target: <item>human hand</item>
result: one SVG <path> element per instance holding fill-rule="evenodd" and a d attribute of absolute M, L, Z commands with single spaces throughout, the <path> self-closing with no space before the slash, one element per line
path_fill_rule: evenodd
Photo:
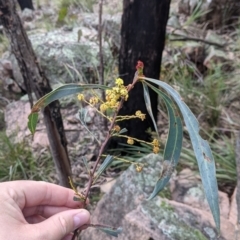
<path fill-rule="evenodd" d="M 44 182 L 28 181 L 13 181 L 9 182 L 0 183 L 0 239 L 18 240 L 69 240 L 72 236 L 71 232 L 77 228 L 89 222 L 90 215 L 88 211 L 84 209 L 75 209 L 83 206 L 83 203 L 73 201 L 74 191 L 57 185 Z"/>

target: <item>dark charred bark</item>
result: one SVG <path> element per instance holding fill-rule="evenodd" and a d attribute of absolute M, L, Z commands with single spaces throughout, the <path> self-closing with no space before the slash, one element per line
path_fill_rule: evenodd
<path fill-rule="evenodd" d="M 129 0 L 123 0 L 123 7 L 122 26 L 121 35 L 121 46 L 119 60 L 119 72 L 124 81 L 125 85 L 131 84 L 136 70 L 135 66 L 136 66 L 138 60 L 142 61 L 145 65 L 144 70 L 144 75 L 151 78 L 159 79 L 162 54 L 164 48 L 166 27 L 169 14 L 170 0 L 159 1 L 159 0 L 144 1 L 136 0 L 133 1 Z M 137 119 L 129 120 L 120 123 L 121 127 L 129 130 L 127 134 L 133 137 L 144 140 L 149 140 L 150 135 L 145 133 L 148 128 L 153 129 L 153 125 L 150 117 L 147 113 L 143 95 L 142 83 L 137 83 L 135 87 L 131 90 L 128 101 L 124 103 L 123 107 L 120 111 L 119 115 L 133 115 L 137 110 L 141 110 L 142 112 L 147 114 L 146 120 L 142 121 Z M 156 93 L 149 89 L 153 114 L 156 121 L 157 119 L 157 112 L 158 98 Z"/>
<path fill-rule="evenodd" d="M 31 93 L 33 91 L 38 99 L 48 93 L 52 90 L 50 86 L 49 81 L 41 67 L 34 52 L 30 41 L 22 25 L 21 20 L 16 11 L 16 7 L 13 0 L 0 0 L 0 19 L 11 45 L 11 50 L 17 59 L 24 81 L 31 105 L 32 105 L 32 98 Z M 43 113 L 52 155 L 57 171 L 59 177 L 60 185 L 69 187 L 68 177 L 71 173 L 70 163 L 67 151 L 67 145 L 60 109 L 60 105 L 59 101 L 55 101 L 44 109 Z"/>
<path fill-rule="evenodd" d="M 23 10 L 26 8 L 34 10 L 34 9 L 33 5 L 32 0 L 18 0 L 18 2 L 22 11 Z"/>

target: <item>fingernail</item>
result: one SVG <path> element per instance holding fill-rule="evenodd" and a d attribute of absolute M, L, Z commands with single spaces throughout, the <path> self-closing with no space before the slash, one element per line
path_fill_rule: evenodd
<path fill-rule="evenodd" d="M 83 209 L 78 213 L 79 214 L 74 215 L 73 219 L 74 223 L 74 227 L 77 228 L 83 225 L 89 221 L 90 216 L 88 211 Z"/>

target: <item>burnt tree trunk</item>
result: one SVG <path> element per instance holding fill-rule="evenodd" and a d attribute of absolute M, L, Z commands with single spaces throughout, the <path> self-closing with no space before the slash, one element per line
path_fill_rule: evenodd
<path fill-rule="evenodd" d="M 24 81 L 31 104 L 32 106 L 32 101 L 31 92 L 33 91 L 38 99 L 48 93 L 52 90 L 50 86 L 49 81 L 45 75 L 39 64 L 36 56 L 34 52 L 30 41 L 22 25 L 21 20 L 16 11 L 16 7 L 13 0 L 0 0 L 0 20 L 9 39 L 11 46 L 11 50 L 17 59 Z M 67 143 L 60 111 L 60 105 L 59 101 L 55 101 L 43 110 L 44 120 L 46 127 L 52 155 L 57 171 L 59 177 L 60 185 L 67 187 L 69 187 L 68 177 L 71 173 L 70 163 L 67 150 Z"/>
<path fill-rule="evenodd" d="M 34 10 L 34 9 L 33 5 L 32 0 L 18 0 L 18 2 L 22 11 L 23 10 L 26 8 Z"/>
<path fill-rule="evenodd" d="M 135 1 L 127 0 L 123 0 L 123 10 L 121 36 L 121 44 L 119 60 L 119 73 L 121 78 L 123 78 L 125 85 L 131 84 L 136 70 L 135 66 L 136 66 L 138 59 L 144 63 L 144 75 L 151 78 L 159 79 L 162 54 L 164 48 L 166 27 L 169 14 L 170 0 L 155 0 L 147 1 L 133 0 Z M 143 113 L 147 113 L 143 96 L 143 88 L 141 83 L 137 83 L 135 87 L 131 90 L 128 101 L 124 103 L 123 107 L 120 111 L 119 115 L 134 115 L 137 110 L 141 110 Z M 142 121 L 138 119 L 127 120 L 120 123 L 121 128 L 125 128 L 128 129 L 128 135 L 143 140 L 149 140 L 150 135 L 145 133 L 148 128 L 154 129 L 150 116 L 147 114 L 146 120 Z M 157 112 L 158 98 L 156 93 L 149 89 L 153 114 L 156 121 L 157 119 Z"/>

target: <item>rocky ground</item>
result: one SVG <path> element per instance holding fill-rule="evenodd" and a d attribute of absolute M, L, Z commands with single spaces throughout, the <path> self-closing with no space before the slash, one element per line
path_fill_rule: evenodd
<path fill-rule="evenodd" d="M 104 213 L 105 224 L 111 224 L 111 217 L 117 220 L 115 226 L 122 225 L 132 230 L 123 233 L 123 239 L 133 239 L 129 232 L 139 233 L 139 229 L 145 229 L 141 239 L 180 239 L 175 233 L 173 225 L 183 221 L 191 226 L 190 231 L 197 235 L 186 235 L 184 239 L 217 239 L 217 235 L 209 211 L 199 179 L 189 168 L 183 170 L 172 179 L 167 195 L 172 201 L 157 199 L 150 208 L 142 198 L 146 194 L 139 191 L 134 194 L 134 187 L 128 189 L 129 182 L 124 182 L 124 177 L 137 174 L 132 166 L 128 172 L 124 173 L 113 188 L 110 187 L 115 183 L 114 178 L 117 174 L 113 171 L 109 171 L 98 181 L 95 191 L 99 195 L 101 185 L 102 192 L 108 192 L 98 205 L 94 215 L 94 220 L 102 222 L 101 213 L 105 206 L 109 206 Z M 196 22 L 188 16 L 193 16 L 196 1 L 173 1 L 167 30 L 168 36 L 163 57 L 162 77 L 175 85 L 175 77 L 183 78 L 189 76 L 182 74 L 185 65 L 192 68 L 191 76 L 195 84 L 203 86 L 207 71 L 215 68 L 217 63 L 224 63 L 225 71 L 231 73 L 231 82 L 221 103 L 219 122 L 216 128 L 221 134 L 229 134 L 240 129 L 239 117 L 240 113 L 240 85 L 236 84 L 239 74 L 238 67 L 240 47 L 236 44 L 238 37 L 233 30 L 227 31 L 218 26 L 223 22 L 208 15 L 210 25 L 206 26 L 207 19 L 201 18 Z M 59 1 L 41 1 L 41 6 L 34 2 L 36 8 L 34 12 L 27 10 L 20 14 L 33 46 L 53 87 L 65 82 L 96 82 L 99 67 L 97 34 L 98 24 L 98 5 L 94 4 L 92 8 L 93 12 L 87 12 L 84 5 L 71 6 L 63 24 L 59 25 Z M 24 89 L 23 80 L 14 57 L 10 52 L 6 41 L 3 36 L 4 47 L 0 61 L 0 128 L 6 127 L 7 135 L 14 134 L 14 141 L 28 141 L 36 154 L 48 148 L 48 141 L 43 122 L 41 117 L 33 142 L 27 127 L 27 117 L 30 111 L 30 107 L 25 96 L 21 98 L 21 88 Z M 88 111 L 87 126 L 97 139 L 104 140 L 105 130 L 102 119 L 93 108 L 80 104 L 75 97 L 62 99 L 62 114 L 67 137 L 74 179 L 80 190 L 84 188 L 88 180 L 88 176 L 82 160 L 83 155 L 91 166 L 98 153 L 98 144 L 85 128 L 81 125 L 78 119 L 79 109 L 84 109 Z M 115 52 L 119 47 L 120 41 L 119 33 L 122 7 L 120 1 L 106 1 L 104 5 L 104 55 L 106 63 L 106 82 L 111 82 L 117 75 Z M 236 208 L 235 195 L 231 196 L 234 189 L 231 185 L 231 194 L 219 191 L 222 221 L 223 226 L 220 239 L 237 239 L 235 228 L 236 224 Z M 209 111 L 204 111 L 203 100 L 207 96 L 197 97 L 193 93 L 184 93 L 184 100 L 191 105 L 201 124 L 207 131 L 212 128 L 211 122 L 208 121 Z M 149 215 L 150 210 L 163 205 L 167 205 L 167 209 L 175 209 L 176 219 L 144 218 Z M 161 140 L 165 141 L 167 134 L 167 116 L 161 109 L 158 124 L 160 130 Z M 147 186 L 142 183 L 149 194 L 152 179 Z M 126 197 L 122 205 L 115 206 L 122 197 Z M 184 87 L 174 85 L 181 93 L 185 91 Z M 93 233 L 86 233 L 85 239 L 97 239 L 86 234 Z M 179 220 L 182 212 L 189 213 L 185 215 Z M 179 76 L 169 74 L 177 71 Z M 147 169 L 152 172 L 155 165 Z M 139 175 L 132 180 L 138 182 Z M 186 231 L 185 224 L 180 230 Z M 116 213 L 118 217 L 113 217 L 112 213 Z M 194 216 L 198 219 L 194 225 Z M 98 239 L 106 239 L 105 235 Z M 146 225 L 142 226 L 143 218 Z M 201 11 L 206 10 L 204 5 Z M 185 23 L 192 20 L 191 24 Z M 124 214 L 120 209 L 125 209 Z M 162 212 L 158 214 L 167 214 Z M 4 125 L 3 114 L 5 121 Z"/>

